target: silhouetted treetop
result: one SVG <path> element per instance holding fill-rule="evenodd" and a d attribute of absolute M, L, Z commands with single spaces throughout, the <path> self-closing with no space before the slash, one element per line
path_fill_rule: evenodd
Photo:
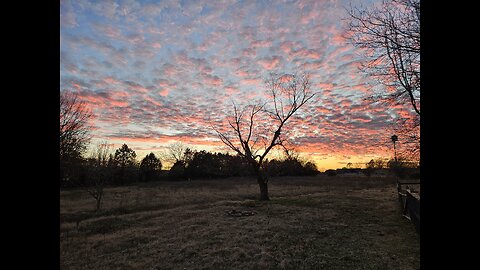
<path fill-rule="evenodd" d="M 140 168 L 145 171 L 152 170 L 150 171 L 161 170 L 162 166 L 160 159 L 157 158 L 154 154 L 155 153 L 150 153 L 143 158 L 140 165 Z"/>
<path fill-rule="evenodd" d="M 120 148 L 115 151 L 114 159 L 116 163 L 117 166 L 121 167 L 125 167 L 134 166 L 136 163 L 136 155 L 135 151 L 131 149 L 125 144 L 123 144 Z"/>

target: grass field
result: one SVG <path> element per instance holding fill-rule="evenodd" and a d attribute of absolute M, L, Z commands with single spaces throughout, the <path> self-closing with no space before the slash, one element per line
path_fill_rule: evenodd
<path fill-rule="evenodd" d="M 166 182 L 146 183 L 125 187 L 107 188 L 102 208 L 97 214 L 94 210 L 96 201 L 82 190 L 62 191 L 60 195 L 60 269 L 420 269 L 420 241 L 411 222 L 401 216 L 394 179 L 385 178 L 319 177 L 284 177 L 271 179 L 269 189 L 271 201 L 263 202 L 256 200 L 259 190 L 253 178 L 234 178 L 185 182 Z M 233 217 L 225 213 L 230 210 L 254 212 L 253 216 Z"/>

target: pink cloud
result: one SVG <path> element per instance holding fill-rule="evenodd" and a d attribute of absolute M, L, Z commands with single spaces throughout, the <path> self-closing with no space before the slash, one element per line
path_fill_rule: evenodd
<path fill-rule="evenodd" d="M 160 107 L 164 107 L 163 104 L 160 103 L 156 101 L 150 97 L 146 95 L 145 95 L 144 99 L 149 102 L 155 105 L 156 106 Z"/>
<path fill-rule="evenodd" d="M 159 95 L 164 97 L 168 96 L 169 92 L 169 90 L 165 88 L 166 89 L 161 90 L 159 93 Z"/>
<path fill-rule="evenodd" d="M 317 87 L 323 90 L 332 90 L 334 89 L 336 85 L 335 85 L 331 83 L 319 83 L 315 85 L 317 86 Z"/>
<path fill-rule="evenodd" d="M 261 79 L 253 78 L 248 78 L 250 79 L 245 79 L 241 80 L 241 83 L 249 85 L 261 85 L 262 81 Z"/>
<path fill-rule="evenodd" d="M 316 108 L 317 113 L 318 112 L 324 114 L 331 113 L 331 110 L 325 107 L 319 106 Z"/>
<path fill-rule="evenodd" d="M 222 84 L 223 82 L 223 80 L 217 76 L 206 75 L 205 77 L 204 75 L 204 83 L 208 85 L 218 86 Z"/>
<path fill-rule="evenodd" d="M 132 85 L 134 86 L 129 86 L 129 88 L 138 92 L 144 93 L 148 93 L 149 91 L 148 89 L 140 85 Z"/>
<path fill-rule="evenodd" d="M 246 77 L 250 76 L 250 73 L 246 71 L 240 70 L 235 73 L 235 74 L 240 77 Z"/>
<path fill-rule="evenodd" d="M 161 43 L 157 42 L 153 42 L 151 45 L 151 47 L 155 48 L 156 49 L 160 49 L 162 47 Z"/>
<path fill-rule="evenodd" d="M 370 87 L 366 84 L 359 84 L 354 86 L 353 85 L 353 90 L 358 91 L 364 93 L 369 93 L 371 92 Z"/>
<path fill-rule="evenodd" d="M 232 86 L 229 86 L 225 87 L 225 90 L 227 94 L 231 95 L 237 93 L 238 93 L 241 91 L 237 88 Z"/>
<path fill-rule="evenodd" d="M 197 134 L 193 135 L 186 135 L 182 134 L 180 135 L 165 135 L 136 137 L 120 136 L 109 136 L 109 140 L 125 142 L 140 143 L 149 143 L 168 144 L 172 142 L 178 141 L 183 142 L 189 145 L 214 146 L 223 146 L 223 143 L 219 140 L 210 140 L 207 136 Z"/>
<path fill-rule="evenodd" d="M 159 85 L 157 86 L 164 87 L 168 87 L 170 84 L 168 80 L 162 79 L 160 80 L 159 80 L 157 84 Z"/>
<path fill-rule="evenodd" d="M 270 40 L 255 40 L 250 43 L 251 48 L 268 48 L 272 46 L 272 41 Z"/>
<path fill-rule="evenodd" d="M 291 53 L 293 49 L 292 48 L 291 44 L 289 44 L 285 42 L 280 45 L 280 49 L 286 54 L 290 54 L 290 51 Z"/>
<path fill-rule="evenodd" d="M 320 59 L 321 55 L 317 52 L 314 50 L 308 50 L 304 53 L 305 54 L 301 56 L 303 56 L 310 59 Z"/>
<path fill-rule="evenodd" d="M 281 58 L 278 56 L 275 56 L 271 57 L 266 57 L 259 60 L 258 59 L 258 64 L 262 66 L 263 69 L 270 70 L 274 69 L 279 65 Z"/>
<path fill-rule="evenodd" d="M 252 91 L 252 92 L 247 93 L 245 97 L 250 100 L 256 98 L 258 96 L 257 93 Z"/>
<path fill-rule="evenodd" d="M 178 73 L 178 69 L 174 66 L 170 64 L 166 65 L 165 65 L 163 69 L 163 72 L 165 76 L 170 77 L 176 76 Z"/>
<path fill-rule="evenodd" d="M 105 77 L 103 81 L 107 84 L 109 85 L 114 84 L 118 84 L 122 83 L 118 80 L 110 76 L 109 77 Z"/>
<path fill-rule="evenodd" d="M 343 100 L 338 104 L 342 107 L 349 107 L 353 104 L 352 103 L 350 100 L 346 99 Z"/>
<path fill-rule="evenodd" d="M 343 35 L 343 34 L 340 33 L 335 35 L 331 38 L 331 42 L 335 45 L 338 46 L 342 46 L 346 44 L 347 42 L 347 41 Z"/>
<path fill-rule="evenodd" d="M 110 100 L 109 105 L 111 105 L 119 107 L 125 107 L 129 106 L 129 103 L 124 101 L 111 101 Z"/>
<path fill-rule="evenodd" d="M 243 56 L 250 57 L 255 57 L 256 55 L 256 50 L 253 48 L 246 48 L 248 49 L 243 49 L 242 52 Z"/>
<path fill-rule="evenodd" d="M 282 75 L 279 79 L 281 81 L 279 82 L 285 83 L 289 82 L 293 77 L 294 76 L 287 74 Z"/>
<path fill-rule="evenodd" d="M 77 84 L 78 83 L 74 83 L 73 82 L 72 87 L 74 87 L 77 91 L 81 89 L 81 85 Z"/>
<path fill-rule="evenodd" d="M 402 118 L 411 118 L 412 116 L 412 112 L 408 110 L 404 109 L 399 109 L 395 111 L 397 112 L 397 114 Z"/>
<path fill-rule="evenodd" d="M 297 41 L 291 41 L 287 40 L 282 42 L 279 47 L 284 53 L 288 55 L 289 54 L 294 51 L 298 50 L 302 45 L 301 42 Z"/>

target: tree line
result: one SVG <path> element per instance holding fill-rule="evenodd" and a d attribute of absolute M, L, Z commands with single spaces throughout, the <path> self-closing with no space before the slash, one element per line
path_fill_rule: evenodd
<path fill-rule="evenodd" d="M 111 145 L 105 142 L 98 145 L 91 155 L 86 158 L 78 157 L 76 161 L 61 165 L 61 175 L 60 184 L 61 188 L 70 187 L 91 187 L 101 185 L 121 186 L 137 182 L 190 180 L 204 178 L 215 178 L 255 176 L 255 172 L 247 161 L 239 155 L 232 155 L 228 153 L 214 153 L 203 150 L 199 151 L 186 148 L 169 170 L 163 170 L 161 159 L 153 153 L 149 153 L 138 162 L 136 152 L 125 144 L 113 152 L 111 150 Z M 267 160 L 263 166 L 265 171 L 271 176 L 312 176 L 318 173 L 316 165 L 312 162 L 301 159 L 296 156 L 287 156 L 283 158 Z"/>
<path fill-rule="evenodd" d="M 376 172 L 381 171 L 386 171 L 389 175 L 393 175 L 401 179 L 419 179 L 420 177 L 419 163 L 408 159 L 404 157 L 388 159 L 382 158 L 372 159 L 364 164 L 362 164 L 364 168 L 356 167 L 351 163 L 349 163 L 344 167 L 340 169 L 335 170 L 331 169 L 325 171 L 324 174 L 328 176 L 334 176 L 341 175 L 347 173 L 359 173 L 363 174 L 368 177 L 374 176 Z"/>

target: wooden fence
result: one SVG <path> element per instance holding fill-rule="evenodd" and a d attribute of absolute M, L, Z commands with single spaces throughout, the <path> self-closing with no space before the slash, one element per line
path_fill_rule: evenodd
<path fill-rule="evenodd" d="M 420 182 L 403 182 L 397 181 L 397 189 L 400 203 L 403 215 L 408 219 L 411 220 L 415 227 L 416 231 L 420 234 L 420 197 L 419 193 L 416 193 L 414 187 L 418 186 L 419 188 Z"/>

